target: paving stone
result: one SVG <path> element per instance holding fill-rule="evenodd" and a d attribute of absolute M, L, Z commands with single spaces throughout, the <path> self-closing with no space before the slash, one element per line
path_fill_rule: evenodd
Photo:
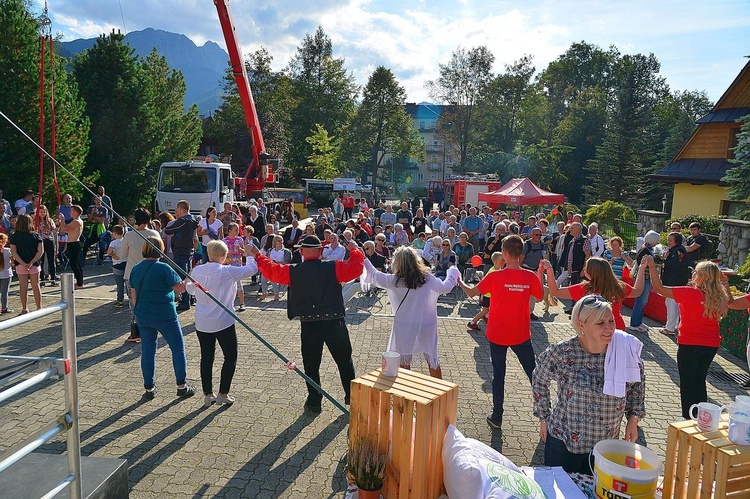
<path fill-rule="evenodd" d="M 348 418 L 326 401 L 321 415 L 315 418 L 302 412 L 307 390 L 302 379 L 290 371 L 251 334 L 238 325 L 239 358 L 232 390 L 238 401 L 231 407 L 204 407 L 201 395 L 184 401 L 176 398 L 170 351 L 160 338 L 157 353 L 157 384 L 161 390 L 154 401 L 142 402 L 143 382 L 140 370 L 140 346 L 124 342 L 129 330 L 127 309 L 113 308 L 114 284 L 108 267 L 85 267 L 88 285 L 76 293 L 79 370 L 80 423 L 83 455 L 128 459 L 131 498 L 192 497 L 342 497 L 345 490 L 345 464 Z M 543 450 L 538 433 L 538 422 L 532 417 L 530 385 L 514 354 L 508 354 L 506 410 L 502 432 L 490 429 L 484 419 L 491 408 L 492 368 L 484 332 L 467 331 L 465 324 L 480 308 L 457 292 L 453 300 L 443 299 L 439 302 L 439 353 L 445 379 L 459 384 L 457 426 L 465 434 L 494 446 L 519 465 L 542 464 Z M 681 419 L 675 340 L 657 332 L 661 325 L 647 319 L 651 332 L 639 336 L 644 342 L 643 355 L 647 379 L 647 418 L 641 423 L 642 439 L 662 457 L 665 452 L 667 423 Z M 47 425 L 65 410 L 63 383 L 47 381 L 24 397 L 17 396 L 0 406 L 0 452 Z M 356 373 L 362 374 L 379 366 L 392 322 L 385 292 L 372 297 L 358 297 L 349 303 L 347 319 L 353 346 Z M 285 302 L 258 304 L 255 289 L 246 288 L 247 311 L 240 317 L 288 358 L 301 366 L 299 322 L 286 320 Z M 53 314 L 41 320 L 0 333 L 0 355 L 61 356 L 61 317 Z M 538 303 L 535 311 L 543 320 L 532 322 L 532 339 L 537 353 L 549 344 L 570 338 L 574 333 L 560 305 L 551 307 L 547 315 Z M 189 380 L 199 386 L 199 349 L 192 310 L 180 314 L 186 345 Z M 324 354 L 321 368 L 322 386 L 340 401 L 344 397 L 338 373 L 328 353 Z M 721 404 L 747 392 L 736 386 L 708 379 L 709 398 Z M 713 365 L 731 373 L 748 369 L 744 361 L 721 349 Z M 61 435 L 41 448 L 44 452 L 64 453 L 66 440 Z M 44 288 L 44 301 L 49 304 L 59 299 L 60 291 Z M 216 389 L 223 358 L 218 351 L 212 378 Z M 11 286 L 11 308 L 19 309 L 17 282 Z M 424 362 L 415 362 L 414 369 L 427 374 Z"/>

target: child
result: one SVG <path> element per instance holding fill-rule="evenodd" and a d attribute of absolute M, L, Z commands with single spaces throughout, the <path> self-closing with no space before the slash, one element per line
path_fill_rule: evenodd
<path fill-rule="evenodd" d="M 523 241 L 517 234 L 504 238 L 502 245 L 502 254 L 507 266 L 502 270 L 489 273 L 475 286 L 469 287 L 460 279 L 459 284 L 469 297 L 477 296 L 481 293 L 491 293 L 490 314 L 496 319 L 487 324 L 486 336 L 490 343 L 490 350 L 493 369 L 493 412 L 487 417 L 487 421 L 493 428 L 500 429 L 502 424 L 507 351 L 509 347 L 514 351 L 530 381 L 535 365 L 535 356 L 530 335 L 530 314 L 529 297 L 534 296 L 538 301 L 544 297 L 540 269 L 536 276 L 532 271 L 521 268 L 520 261 L 523 251 Z"/>
<path fill-rule="evenodd" d="M 232 222 L 227 225 L 228 235 L 223 240 L 228 249 L 228 255 L 224 264 L 235 267 L 243 267 L 244 246 L 245 246 L 243 237 L 239 236 L 239 224 Z M 244 296 L 244 290 L 241 280 L 237 282 L 237 296 L 239 304 L 237 311 L 242 313 L 245 309 Z"/>
<path fill-rule="evenodd" d="M 478 322 L 483 319 L 488 323 L 488 315 L 490 304 L 491 293 L 485 293 L 481 299 L 481 305 L 482 307 L 480 311 L 467 325 L 468 328 L 474 330 L 480 330 Z M 504 262 L 502 252 L 497 251 L 491 254 L 491 259 L 493 266 L 489 269 L 485 275 L 488 275 L 493 272 L 502 269 Z"/>
<path fill-rule="evenodd" d="M 395 246 L 395 237 L 393 232 L 394 226 L 389 224 L 385 226 L 386 245 L 393 246 Z"/>
<path fill-rule="evenodd" d="M 111 229 L 112 239 L 106 253 L 111 259 L 113 263 L 112 268 L 113 276 L 116 284 L 117 294 L 117 298 L 114 306 L 119 308 L 123 307 L 124 297 L 124 275 L 127 262 L 127 258 L 121 258 L 118 254 L 121 247 L 124 230 L 122 225 L 116 225 Z"/>
<path fill-rule="evenodd" d="M 7 247 L 8 241 L 8 236 L 4 233 L 0 233 L 0 304 L 1 308 L 0 313 L 5 314 L 14 312 L 8 308 L 8 295 L 11 278 L 13 274 L 12 267 L 12 256 L 10 248 Z"/>

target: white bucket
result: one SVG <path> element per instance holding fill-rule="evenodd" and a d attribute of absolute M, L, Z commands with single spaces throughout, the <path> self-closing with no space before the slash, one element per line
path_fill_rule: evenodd
<path fill-rule="evenodd" d="M 659 458 L 654 452 L 643 446 L 634 443 L 616 439 L 610 439 L 598 442 L 593 449 L 594 461 L 593 471 L 596 497 L 603 499 L 620 499 L 637 498 L 650 499 L 654 498 L 658 483 L 658 479 L 662 469 L 662 464 Z"/>

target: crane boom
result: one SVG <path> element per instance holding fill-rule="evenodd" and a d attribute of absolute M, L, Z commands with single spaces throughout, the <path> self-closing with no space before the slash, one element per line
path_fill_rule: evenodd
<path fill-rule="evenodd" d="M 241 103 L 244 112 L 246 124 L 250 135 L 252 156 L 251 162 L 243 178 L 237 178 L 237 189 L 239 197 L 246 197 L 248 193 L 261 190 L 264 184 L 269 156 L 266 152 L 257 112 L 249 83 L 248 77 L 234 23 L 229 6 L 229 0 L 214 0 L 229 56 L 233 75 L 236 81 Z"/>

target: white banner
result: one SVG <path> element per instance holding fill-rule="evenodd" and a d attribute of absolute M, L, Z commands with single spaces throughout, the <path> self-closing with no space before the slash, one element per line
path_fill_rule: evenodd
<path fill-rule="evenodd" d="M 354 191 L 356 187 L 356 178 L 334 178 L 334 185 L 333 189 L 336 191 Z"/>

